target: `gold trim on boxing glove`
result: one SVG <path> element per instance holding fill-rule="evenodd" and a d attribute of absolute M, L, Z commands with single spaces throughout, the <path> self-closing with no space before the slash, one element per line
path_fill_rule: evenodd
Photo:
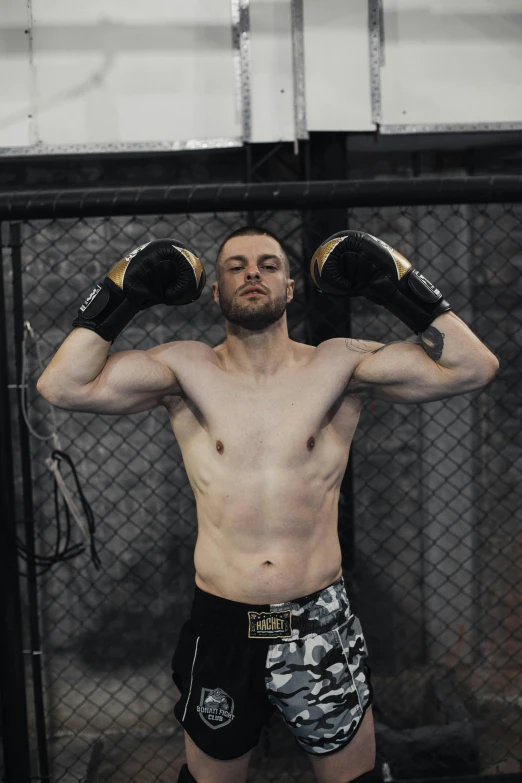
<path fill-rule="evenodd" d="M 203 266 L 200 259 L 192 253 L 185 248 L 179 246 L 173 245 L 173 247 L 179 251 L 187 260 L 190 264 L 193 269 L 196 279 L 197 288 L 199 286 L 201 278 L 204 271 Z"/>
<path fill-rule="evenodd" d="M 412 264 L 400 253 L 385 242 L 377 237 L 369 235 L 389 252 L 393 259 L 395 264 L 399 281 L 412 267 Z"/>
<path fill-rule="evenodd" d="M 130 258 L 125 257 L 115 264 L 106 276 L 122 290 L 123 286 L 123 281 L 125 273 L 130 262 Z"/>
<path fill-rule="evenodd" d="M 396 265 L 398 276 L 400 280 L 412 267 L 412 264 L 401 254 L 397 251 L 392 248 L 391 252 Z"/>
<path fill-rule="evenodd" d="M 314 253 L 310 266 L 310 273 L 315 286 L 320 289 L 320 285 L 315 276 L 316 262 L 319 275 L 321 274 L 324 264 L 331 253 L 340 242 L 343 241 L 345 237 L 338 237 L 327 242 L 320 246 Z"/>
<path fill-rule="evenodd" d="M 109 272 L 107 276 L 113 282 L 121 289 L 123 288 L 123 282 L 126 271 L 131 260 L 143 249 L 151 243 L 148 242 L 136 248 L 114 265 L 114 266 Z"/>

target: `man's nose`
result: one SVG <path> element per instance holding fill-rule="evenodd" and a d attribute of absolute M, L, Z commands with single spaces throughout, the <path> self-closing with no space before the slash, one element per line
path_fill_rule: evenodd
<path fill-rule="evenodd" d="M 260 279 L 260 273 L 258 268 L 257 267 L 255 268 L 247 268 L 246 271 L 246 278 L 247 280 L 256 279 Z"/>

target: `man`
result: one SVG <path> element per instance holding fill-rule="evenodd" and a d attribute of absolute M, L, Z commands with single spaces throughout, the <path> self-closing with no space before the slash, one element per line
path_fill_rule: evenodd
<path fill-rule="evenodd" d="M 195 549 L 196 589 L 190 620 L 183 626 L 173 660 L 173 676 L 181 695 L 174 712 L 184 728 L 187 760 L 178 780 L 202 783 L 243 783 L 263 724 L 277 707 L 299 744 L 308 754 L 319 783 L 374 779 L 375 745 L 367 651 L 359 621 L 350 608 L 343 581 L 337 523 L 339 489 L 365 395 L 403 404 L 437 400 L 478 389 L 491 382 L 499 361 L 451 310 L 449 303 L 402 256 L 377 239 L 359 232 L 342 232 L 323 243 L 312 259 L 312 276 L 317 287 L 333 295 L 363 295 L 388 308 L 421 336 L 420 343 L 383 344 L 340 338 L 326 341 L 316 348 L 289 339 L 285 311 L 295 292 L 286 255 L 278 240 L 267 231 L 249 227 L 232 233 L 219 249 L 213 294 L 226 320 L 226 341 L 213 349 L 195 340 L 172 342 L 144 351 L 109 352 L 111 342 L 137 311 L 157 303 L 181 304 L 198 298 L 206 280 L 199 258 L 174 240 L 161 240 L 142 246 L 118 263 L 84 303 L 68 336 L 41 377 L 37 388 L 50 403 L 68 409 L 109 414 L 144 411 L 162 404 L 167 409 L 197 503 L 198 537 Z"/>

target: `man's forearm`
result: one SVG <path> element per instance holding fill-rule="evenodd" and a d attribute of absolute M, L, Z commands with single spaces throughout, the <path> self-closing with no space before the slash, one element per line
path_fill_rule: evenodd
<path fill-rule="evenodd" d="M 100 373 L 106 363 L 111 343 L 105 340 L 93 331 L 82 328 L 76 328 L 67 337 L 53 357 L 49 364 L 38 380 L 37 389 L 46 398 L 56 400 L 65 398 L 69 395 L 74 394 L 75 390 L 92 382 Z"/>
<path fill-rule="evenodd" d="M 437 317 L 428 328 L 420 336 L 420 344 L 431 358 L 444 368 L 480 377 L 490 375 L 498 370 L 499 363 L 496 357 L 455 313 L 447 312 Z"/>

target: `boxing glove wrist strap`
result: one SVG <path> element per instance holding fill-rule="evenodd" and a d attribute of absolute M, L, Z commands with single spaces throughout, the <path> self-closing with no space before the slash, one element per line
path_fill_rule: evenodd
<path fill-rule="evenodd" d="M 402 321 L 417 334 L 425 331 L 436 318 L 443 313 L 451 311 L 451 306 L 443 297 L 440 291 L 434 286 L 420 273 L 414 269 L 410 269 L 400 281 L 391 298 L 380 303 L 393 314 Z M 370 299 L 376 300 L 370 292 Z"/>
<path fill-rule="evenodd" d="M 90 294 L 80 308 L 77 315 L 73 321 L 73 326 L 86 328 L 94 331 L 107 341 L 113 341 L 136 314 L 138 310 L 123 294 L 119 288 L 110 279 L 105 278 Z"/>

